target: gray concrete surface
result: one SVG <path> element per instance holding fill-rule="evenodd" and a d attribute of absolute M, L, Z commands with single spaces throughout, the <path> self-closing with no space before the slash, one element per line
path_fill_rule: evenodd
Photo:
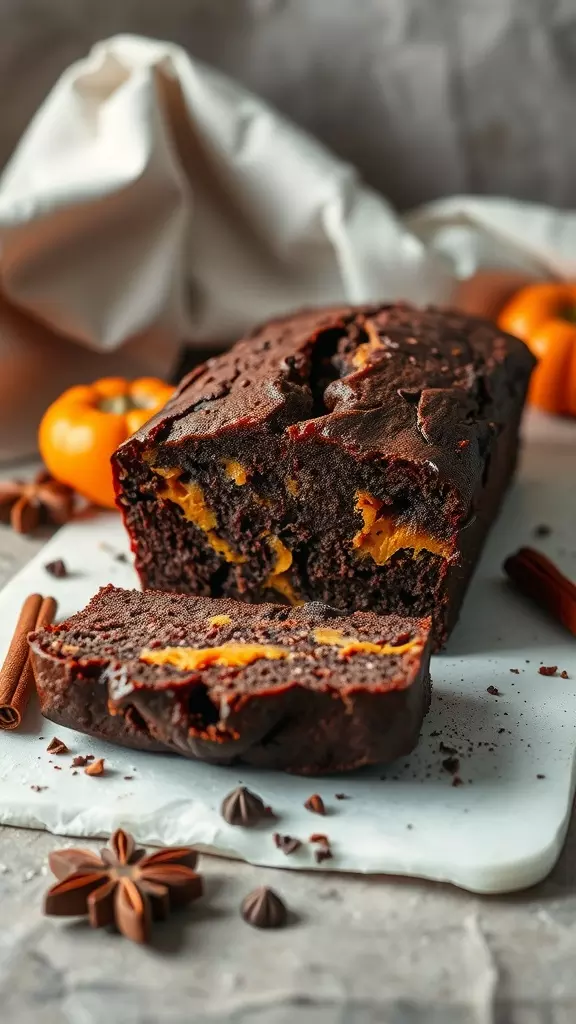
<path fill-rule="evenodd" d="M 204 856 L 200 862 L 208 890 L 202 902 L 157 927 L 153 948 L 138 948 L 112 933 L 91 931 L 82 921 L 45 919 L 41 913 L 42 893 L 49 883 L 46 866 L 47 853 L 67 841 L 44 833 L 12 828 L 0 828 L 0 1021 L 30 1024 L 248 1024 L 573 1024 L 576 1019 L 576 826 L 573 821 L 564 852 L 548 880 L 528 892 L 507 897 L 480 898 L 450 887 L 405 879 L 277 871 Z M 278 889 L 295 915 L 290 927 L 277 933 L 252 931 L 239 917 L 238 906 L 245 893 L 264 883 Z M 20 538 L 0 525 L 0 586 L 42 545 L 42 538 Z"/>

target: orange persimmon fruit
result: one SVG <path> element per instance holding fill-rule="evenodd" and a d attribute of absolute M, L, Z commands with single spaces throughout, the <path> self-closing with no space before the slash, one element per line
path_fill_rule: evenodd
<path fill-rule="evenodd" d="M 39 447 L 45 465 L 54 478 L 68 485 L 97 505 L 115 508 L 114 490 L 110 460 L 116 448 L 161 409 L 173 393 L 173 388 L 157 378 L 141 378 L 131 381 L 118 377 L 101 378 L 90 385 L 78 385 L 67 390 L 46 410 L 39 428 Z"/>
<path fill-rule="evenodd" d="M 576 284 L 543 282 L 530 284 L 521 289 L 505 304 L 498 317 L 498 325 L 504 330 L 524 340 L 533 353 L 540 361 L 533 374 L 529 394 L 530 403 L 549 413 L 576 416 Z"/>

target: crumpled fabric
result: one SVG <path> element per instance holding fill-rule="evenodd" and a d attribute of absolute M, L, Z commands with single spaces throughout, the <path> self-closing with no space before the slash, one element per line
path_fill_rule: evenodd
<path fill-rule="evenodd" d="M 506 266 L 538 276 L 574 274 L 576 217 L 524 204 L 460 197 L 436 202 L 401 219 L 384 198 L 360 182 L 355 170 L 238 85 L 195 60 L 178 46 L 131 36 L 119 36 L 103 42 L 63 74 L 33 120 L 0 181 L 0 459 L 33 449 L 37 423 L 43 409 L 65 386 L 109 373 L 170 375 L 182 345 L 220 348 L 262 320 L 304 306 L 401 298 L 420 303 L 449 301 L 457 281 L 481 266 Z"/>

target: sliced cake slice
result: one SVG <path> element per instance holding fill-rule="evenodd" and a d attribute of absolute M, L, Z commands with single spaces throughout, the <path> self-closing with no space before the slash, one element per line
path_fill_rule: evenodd
<path fill-rule="evenodd" d="M 430 619 L 406 619 L 361 612 L 349 614 L 316 602 L 297 608 L 271 604 L 252 605 L 230 599 L 214 599 L 151 591 L 128 591 L 109 586 L 101 589 L 84 610 L 62 623 L 31 634 L 30 641 L 42 713 L 52 721 L 110 741 L 137 748 L 177 753 L 217 764 L 243 763 L 307 774 L 337 772 L 406 755 L 415 746 L 430 699 Z"/>

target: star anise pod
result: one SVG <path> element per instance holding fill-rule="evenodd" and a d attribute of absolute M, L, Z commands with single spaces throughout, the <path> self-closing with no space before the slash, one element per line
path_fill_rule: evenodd
<path fill-rule="evenodd" d="M 71 519 L 74 503 L 74 493 L 72 489 L 49 476 L 45 471 L 40 471 L 32 481 L 12 480 L 0 480 L 0 520 L 10 522 L 14 531 L 25 534 L 31 532 L 41 523 L 52 523 L 56 525 L 62 525 Z"/>
<path fill-rule="evenodd" d="M 73 848 L 54 851 L 49 858 L 50 868 L 59 881 L 45 894 L 44 913 L 51 916 L 87 915 L 92 928 L 113 925 L 127 938 L 140 944 L 150 941 L 152 919 L 165 919 L 172 908 L 202 896 L 202 880 L 194 870 L 197 860 L 197 853 L 189 847 L 171 847 L 147 855 L 145 850 L 136 848 L 134 837 L 119 828 L 111 837 L 109 847 L 96 854 L 91 851 Z"/>

